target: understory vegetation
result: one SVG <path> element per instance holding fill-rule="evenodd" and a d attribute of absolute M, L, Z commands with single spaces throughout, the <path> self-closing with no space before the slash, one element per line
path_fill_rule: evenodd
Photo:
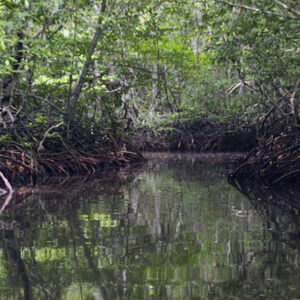
<path fill-rule="evenodd" d="M 119 0 L 112 1 L 78 0 L 3 0 L 0 5 L 0 125 L 0 168 L 8 178 L 37 176 L 50 173 L 68 176 L 83 173 L 96 173 L 98 168 L 142 160 L 140 150 L 229 151 L 247 151 L 255 148 L 241 163 L 233 177 L 252 176 L 274 185 L 300 175 L 299 105 L 300 85 L 300 5 L 298 0 L 281 1 L 273 0 L 179 0 L 173 1 L 161 0 L 135 1 Z"/>

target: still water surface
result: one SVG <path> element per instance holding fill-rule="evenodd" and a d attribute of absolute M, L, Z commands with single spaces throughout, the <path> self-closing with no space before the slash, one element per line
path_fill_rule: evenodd
<path fill-rule="evenodd" d="M 157 154 L 149 156 L 149 161 L 139 168 L 112 173 L 99 180 L 70 183 L 61 187 L 57 184 L 28 194 L 19 192 L 22 201 L 17 199 L 0 215 L 0 299 L 61 299 L 66 300 L 87 299 L 172 299 L 300 299 L 299 220 L 297 216 L 281 213 L 275 208 L 259 205 L 255 207 L 242 195 L 227 183 L 226 176 L 231 166 L 224 163 L 224 156 L 200 155 Z"/>

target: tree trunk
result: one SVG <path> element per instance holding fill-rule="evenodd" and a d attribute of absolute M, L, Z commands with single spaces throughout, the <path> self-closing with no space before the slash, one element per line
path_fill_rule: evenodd
<path fill-rule="evenodd" d="M 103 22 L 103 13 L 105 12 L 106 8 L 106 0 L 102 0 L 101 8 L 100 11 L 100 15 L 98 19 L 97 24 L 96 30 L 86 57 L 86 59 L 81 72 L 77 81 L 74 87 L 71 92 L 70 102 L 67 108 L 67 116 L 69 120 L 73 118 L 77 103 L 84 84 L 86 80 L 86 77 L 90 68 L 90 66 L 92 62 L 92 55 L 94 54 L 95 50 L 103 29 L 102 20 Z"/>

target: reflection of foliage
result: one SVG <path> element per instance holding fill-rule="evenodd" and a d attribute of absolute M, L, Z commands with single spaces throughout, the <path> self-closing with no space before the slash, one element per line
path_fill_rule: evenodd
<path fill-rule="evenodd" d="M 87 220 L 94 221 L 100 221 L 100 226 L 103 227 L 115 227 L 118 225 L 118 221 L 116 220 L 112 220 L 110 214 L 104 214 L 94 213 L 92 216 L 85 214 L 80 215 L 80 220 L 89 221 Z"/>
<path fill-rule="evenodd" d="M 137 176 L 133 181 L 122 185 L 117 182 L 97 186 L 95 190 L 72 193 L 72 201 L 68 196 L 52 199 L 43 195 L 35 195 L 28 201 L 26 210 L 11 210 L 10 216 L 2 217 L 2 231 L 3 235 L 2 254 L 0 258 L 1 268 L 4 272 L 0 289 L 6 299 L 11 299 L 12 295 L 21 295 L 24 284 L 24 277 L 15 263 L 10 257 L 9 247 L 20 253 L 34 297 L 40 299 L 126 299 L 227 299 L 231 297 L 238 299 L 276 299 L 273 297 L 294 297 L 300 293 L 299 288 L 294 284 L 300 275 L 296 268 L 298 245 L 286 242 L 292 240 L 290 236 L 280 237 L 280 230 L 270 230 L 265 220 L 258 216 L 248 201 L 228 185 L 222 175 L 226 170 L 224 166 L 206 168 L 205 164 L 196 161 L 192 164 L 181 161 L 166 164 L 150 161 L 146 171 Z M 29 222 L 34 212 L 35 220 Z"/>

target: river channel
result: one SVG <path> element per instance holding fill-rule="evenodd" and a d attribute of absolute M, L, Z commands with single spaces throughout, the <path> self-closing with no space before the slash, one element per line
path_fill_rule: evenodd
<path fill-rule="evenodd" d="M 84 179 L 42 185 L 31 190 L 20 190 L 7 208 L 0 214 L 0 300 L 15 299 L 91 300 L 144 299 L 180 300 L 192 299 L 300 299 L 300 242 L 299 217 L 291 213 L 284 213 L 275 207 L 259 204 L 255 205 L 228 183 L 226 177 L 232 167 L 232 163 L 227 163 L 229 156 L 207 154 L 201 155 L 167 154 L 148 154 L 149 159 L 144 165 L 103 174 L 102 178 Z"/>

